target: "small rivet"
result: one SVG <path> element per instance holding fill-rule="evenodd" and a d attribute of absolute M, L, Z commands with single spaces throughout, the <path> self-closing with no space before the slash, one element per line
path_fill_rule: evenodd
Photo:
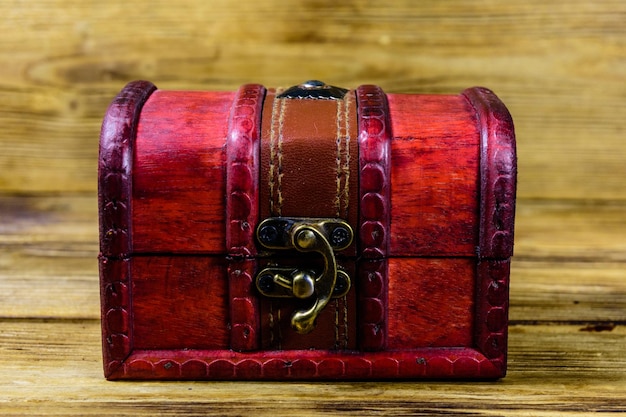
<path fill-rule="evenodd" d="M 340 274 L 338 274 L 336 278 L 335 286 L 333 290 L 334 294 L 342 294 L 346 289 L 348 284 L 344 276 Z"/>
<path fill-rule="evenodd" d="M 331 234 L 331 244 L 336 247 L 343 247 L 349 242 L 350 238 L 350 232 L 346 228 L 342 226 L 337 226 Z"/>
<path fill-rule="evenodd" d="M 263 244 L 270 245 L 275 243 L 278 237 L 278 231 L 276 227 L 272 225 L 264 225 L 259 231 L 258 235 L 260 240 Z"/>
<path fill-rule="evenodd" d="M 264 274 L 258 278 L 258 282 L 257 283 L 258 287 L 261 291 L 265 293 L 270 293 L 274 291 L 275 285 L 272 274 Z"/>

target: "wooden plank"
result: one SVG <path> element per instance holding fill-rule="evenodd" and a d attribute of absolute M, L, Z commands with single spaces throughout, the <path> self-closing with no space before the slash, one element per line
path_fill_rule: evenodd
<path fill-rule="evenodd" d="M 306 416 L 331 415 L 404 415 L 416 413 L 487 416 L 500 415 L 584 415 L 596 411 L 608 413 L 626 411 L 626 360 L 622 354 L 626 341 L 626 327 L 620 326 L 605 332 L 580 332 L 580 326 L 514 326 L 511 330 L 509 375 L 500 382 L 412 382 L 290 383 L 176 382 L 108 382 L 103 379 L 100 360 L 100 334 L 98 321 L 72 321 L 2 320 L 0 324 L 0 413 L 5 416 L 58 414 L 69 415 L 152 415 L 164 413 L 168 415 L 271 415 L 276 416 L 299 415 Z"/>
<path fill-rule="evenodd" d="M 94 318 L 99 317 L 98 258 L 97 198 L 94 194 L 87 195 L 31 197 L 0 196 L 0 317 L 25 317 Z"/>
<path fill-rule="evenodd" d="M 591 323 L 603 321 L 618 323 L 626 321 L 626 281 L 624 277 L 625 267 L 623 263 L 517 261 L 512 261 L 510 299 L 510 321 L 515 322 L 553 322 L 574 320 Z M 69 319 L 84 318 L 96 319 L 100 316 L 97 261 L 94 256 L 81 257 L 63 256 L 39 256 L 17 251 L 4 251 L 0 257 L 0 318 L 39 318 L 52 317 Z"/>
<path fill-rule="evenodd" d="M 618 202 L 611 203 L 575 201 L 539 201 L 522 199 L 517 202 L 514 263 L 525 260 L 592 262 L 626 262 L 626 205 Z M 0 247 L 18 249 L 32 255 L 61 256 L 66 255 L 96 257 L 98 249 L 97 205 L 96 195 L 67 195 L 57 196 L 0 196 Z"/>
<path fill-rule="evenodd" d="M 624 323 L 626 319 L 626 265 L 622 263 L 594 262 L 552 262 L 518 261 L 513 260 L 511 271 L 510 308 L 510 321 L 515 322 L 570 322 L 575 321 L 592 323 L 606 321 L 614 323 Z"/>
<path fill-rule="evenodd" d="M 622 203 L 603 203 L 585 201 L 573 202 L 545 201 L 536 201 L 520 200 L 517 205 L 515 232 L 515 256 L 518 260 L 525 259 L 539 259 L 557 261 L 562 260 L 603 262 L 607 261 L 626 262 L 626 206 Z"/>
<path fill-rule="evenodd" d="M 515 322 L 546 322 L 576 320 L 587 322 L 605 321 L 622 322 L 626 320 L 625 240 L 626 233 L 625 208 L 622 204 L 574 204 L 570 202 L 542 202 L 523 200 L 518 203 L 515 255 L 512 260 L 510 318 Z M 93 194 L 39 197 L 0 197 L 0 317 L 20 317 L 99 318 L 99 303 L 97 257 L 98 248 L 96 199 Z"/>
<path fill-rule="evenodd" d="M 100 316 L 100 299 L 98 281 L 98 265 L 95 255 L 87 257 L 34 255 L 20 251 L 0 249 L 0 309 L 0 318 L 56 318 L 69 319 L 84 318 L 95 319 Z"/>
<path fill-rule="evenodd" d="M 119 0 L 107 2 L 58 0 L 37 3 L 37 7 L 9 1 L 0 3 L 0 28 L 5 35 L 0 41 L 0 125 L 0 191 L 21 192 L 93 191 L 96 175 L 97 140 L 101 117 L 114 95 L 131 79 L 149 79 L 164 89 L 235 90 L 241 83 L 258 82 L 271 86 L 286 86 L 314 77 L 352 88 L 362 83 L 378 83 L 389 92 L 456 93 L 469 86 L 483 84 L 498 93 L 510 109 L 516 123 L 520 161 L 520 196 L 531 198 L 579 198 L 626 199 L 625 145 L 623 137 L 626 85 L 624 78 L 626 40 L 623 25 L 626 15 L 626 3 L 616 0 L 593 2 L 582 0 L 489 2 L 390 2 L 375 4 L 354 0 L 337 5 L 331 2 L 303 2 L 291 8 L 276 0 L 217 1 L 208 3 L 196 0 L 156 5 L 147 1 L 134 3 L 130 14 L 128 4 Z"/>
<path fill-rule="evenodd" d="M 97 196 L 91 193 L 86 195 L 10 196 L 0 195 L 0 248 L 19 248 L 30 255 L 49 256 L 95 256 L 98 250 L 97 201 Z"/>

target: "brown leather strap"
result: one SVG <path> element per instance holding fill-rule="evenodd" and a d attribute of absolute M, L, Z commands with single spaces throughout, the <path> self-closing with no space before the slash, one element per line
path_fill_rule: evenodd
<path fill-rule="evenodd" d="M 289 217 L 343 218 L 356 230 L 358 226 L 358 172 L 359 167 L 358 148 L 358 130 L 354 92 L 348 92 L 343 99 L 313 99 L 277 98 L 281 91 L 271 90 L 267 93 L 263 109 L 259 198 L 260 219 L 280 216 Z M 346 297 L 331 301 L 318 318 L 315 330 L 306 336 L 298 334 L 290 328 L 290 316 L 299 303 L 293 299 L 261 299 L 261 317 L 262 349 L 356 349 L 356 292 L 353 287 Z M 355 263 L 353 258 L 343 262 L 343 266 L 354 279 L 355 273 Z M 356 243 L 341 253 L 354 256 L 356 252 Z"/>
<path fill-rule="evenodd" d="M 262 127 L 260 205 L 262 218 L 274 216 L 313 217 L 332 217 L 346 219 L 353 227 L 357 227 L 358 194 L 358 151 L 356 113 L 354 93 L 350 91 L 343 100 L 301 99 L 276 98 L 276 91 L 269 91 L 264 106 Z"/>

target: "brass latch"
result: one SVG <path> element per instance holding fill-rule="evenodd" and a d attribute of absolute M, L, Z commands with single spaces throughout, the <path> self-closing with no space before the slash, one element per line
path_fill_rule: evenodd
<path fill-rule="evenodd" d="M 315 328 L 315 320 L 323 308 L 327 305 L 331 298 L 344 296 L 349 290 L 351 285 L 350 278 L 344 271 L 339 270 L 334 252 L 345 249 L 353 242 L 353 231 L 349 224 L 340 219 L 293 218 L 277 217 L 267 219 L 260 223 L 257 229 L 257 239 L 262 246 L 271 250 L 294 250 L 305 253 L 316 252 L 323 257 L 323 270 L 320 275 L 308 268 L 267 267 L 259 272 L 256 277 L 256 285 L 260 293 L 268 297 L 293 297 L 303 299 L 313 299 L 312 304 L 308 309 L 298 310 L 292 315 L 291 325 L 298 333 L 307 334 Z"/>

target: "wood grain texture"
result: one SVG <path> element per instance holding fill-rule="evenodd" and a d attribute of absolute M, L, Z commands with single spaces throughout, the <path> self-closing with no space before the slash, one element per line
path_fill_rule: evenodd
<path fill-rule="evenodd" d="M 569 202 L 542 202 L 522 200 L 518 204 L 515 257 L 512 263 L 511 282 L 511 318 L 513 322 L 548 321 L 626 321 L 626 282 L 624 278 L 624 239 L 626 235 L 625 206 L 621 204 L 582 204 Z M 97 199 L 95 195 L 22 197 L 0 196 L 0 284 L 6 289 L 0 292 L 0 317 L 31 318 L 56 317 L 71 319 L 84 318 L 98 319 L 99 315 L 97 264 L 96 258 L 98 253 Z"/>
<path fill-rule="evenodd" d="M 49 192 L 94 190 L 96 142 L 100 121 L 108 103 L 124 84 L 135 79 L 150 79 L 163 89 L 235 90 L 241 83 L 256 82 L 271 86 L 292 85 L 312 77 L 348 87 L 375 82 L 388 92 L 456 93 L 469 86 L 483 85 L 492 89 L 504 100 L 514 117 L 519 141 L 520 169 L 524 173 L 519 187 L 520 197 L 623 199 L 626 192 L 623 137 L 626 86 L 624 82 L 626 39 L 623 28 L 626 4 L 620 0 L 529 1 L 471 3 L 464 1 L 373 4 L 359 0 L 341 3 L 303 1 L 287 8 L 276 0 L 203 2 L 187 0 L 177 5 L 139 1 L 133 5 L 134 13 L 126 13 L 126 2 L 39 1 L 31 7 L 10 1 L 0 4 L 2 39 L 0 43 L 0 123 L 0 165 L 12 169 L 0 172 L 0 189 L 9 192 L 43 191 Z"/>
<path fill-rule="evenodd" d="M 388 327 L 388 345 L 390 349 L 400 349 L 406 346 L 471 346 L 473 342 L 475 298 L 474 288 L 476 277 L 476 266 L 474 260 L 466 258 L 440 259 L 433 258 L 390 258 L 389 262 Z M 408 294 L 419 295 L 414 299 Z M 439 308 L 445 304 L 446 308 Z"/>
<path fill-rule="evenodd" d="M 234 93 L 224 93 L 182 92 L 157 90 L 144 107 L 137 128 L 137 136 L 133 161 L 133 177 L 126 179 L 132 183 L 132 237 L 134 253 L 226 253 L 226 229 L 225 225 L 226 207 L 226 192 L 225 145 L 228 132 L 228 122 Z"/>
<path fill-rule="evenodd" d="M 56 414 L 71 415 L 97 414 L 102 415 L 153 415 L 161 413 L 172 415 L 215 415 L 238 416 L 253 414 L 263 416 L 288 416 L 297 413 L 304 416 L 339 415 L 381 415 L 416 414 L 494 416 L 502 415 L 581 416 L 597 412 L 606 414 L 623 412 L 626 408 L 626 383 L 623 372 L 626 365 L 621 349 L 626 341 L 626 333 L 623 326 L 604 332 L 580 332 L 580 326 L 513 326 L 511 330 L 511 363 L 509 377 L 498 383 L 405 382 L 401 383 L 362 382 L 296 383 L 283 383 L 107 382 L 101 378 L 99 351 L 99 324 L 95 321 L 4 321 L 0 321 L 0 351 L 3 367 L 0 377 L 3 399 L 0 406 L 3 415 L 45 415 L 48 409 Z"/>
<path fill-rule="evenodd" d="M 626 307 L 625 253 L 626 145 L 623 139 L 625 106 L 626 4 L 620 0 L 436 2 L 301 1 L 288 8 L 275 0 L 147 2 L 128 3 L 63 0 L 0 3 L 0 104 L 0 393 L 0 415 L 275 415 L 438 415 L 577 416 L 622 414 L 626 409 L 626 365 L 623 360 Z M 374 82 L 390 93 L 456 93 L 471 85 L 489 86 L 508 106 L 516 125 L 520 171 L 514 260 L 512 264 L 509 376 L 499 383 L 333 383 L 329 384 L 169 383 L 106 383 L 101 377 L 97 271 L 97 206 L 95 193 L 98 131 L 106 106 L 123 85 L 134 79 L 150 79 L 163 89 L 233 90 L 247 82 L 286 86 L 314 77 L 345 87 Z"/>
<path fill-rule="evenodd" d="M 290 400 L 286 401 L 274 393 L 284 385 L 244 384 L 104 384 L 100 377 L 97 284 L 95 264 L 97 234 L 95 196 L 71 196 L 63 197 L 1 197 L 0 270 L 2 330 L 0 378 L 4 401 L 0 406 L 3 415 L 45 415 L 48 411 L 65 414 L 110 413 L 112 409 L 152 416 L 157 409 L 172 414 L 198 413 L 224 415 L 244 415 L 252 412 L 291 415 L 297 410 L 301 415 L 329 413 L 352 415 L 382 414 L 417 413 L 496 415 L 588 415 L 593 412 L 624 412 L 626 399 L 623 356 L 623 325 L 626 320 L 624 265 L 620 260 L 604 261 L 605 254 L 614 255 L 620 250 L 624 233 L 623 206 L 522 201 L 518 223 L 523 225 L 525 245 L 517 249 L 520 260 L 513 262 L 511 303 L 512 326 L 510 372 L 506 379 L 496 384 L 450 384 L 440 383 L 289 385 Z M 252 389 L 256 395 L 242 398 L 239 392 Z M 93 320 L 75 321 L 86 315 Z M 548 224 L 552 233 L 542 232 Z M 575 242 L 570 231 L 575 230 Z"/>
<path fill-rule="evenodd" d="M 477 114 L 466 99 L 461 95 L 444 96 L 433 96 L 389 95 L 394 137 L 391 148 L 391 255 L 396 256 L 409 256 L 417 254 L 427 256 L 474 256 L 478 245 L 480 201 L 479 184 L 481 180 L 479 166 L 480 162 L 481 134 L 477 121 Z"/>

